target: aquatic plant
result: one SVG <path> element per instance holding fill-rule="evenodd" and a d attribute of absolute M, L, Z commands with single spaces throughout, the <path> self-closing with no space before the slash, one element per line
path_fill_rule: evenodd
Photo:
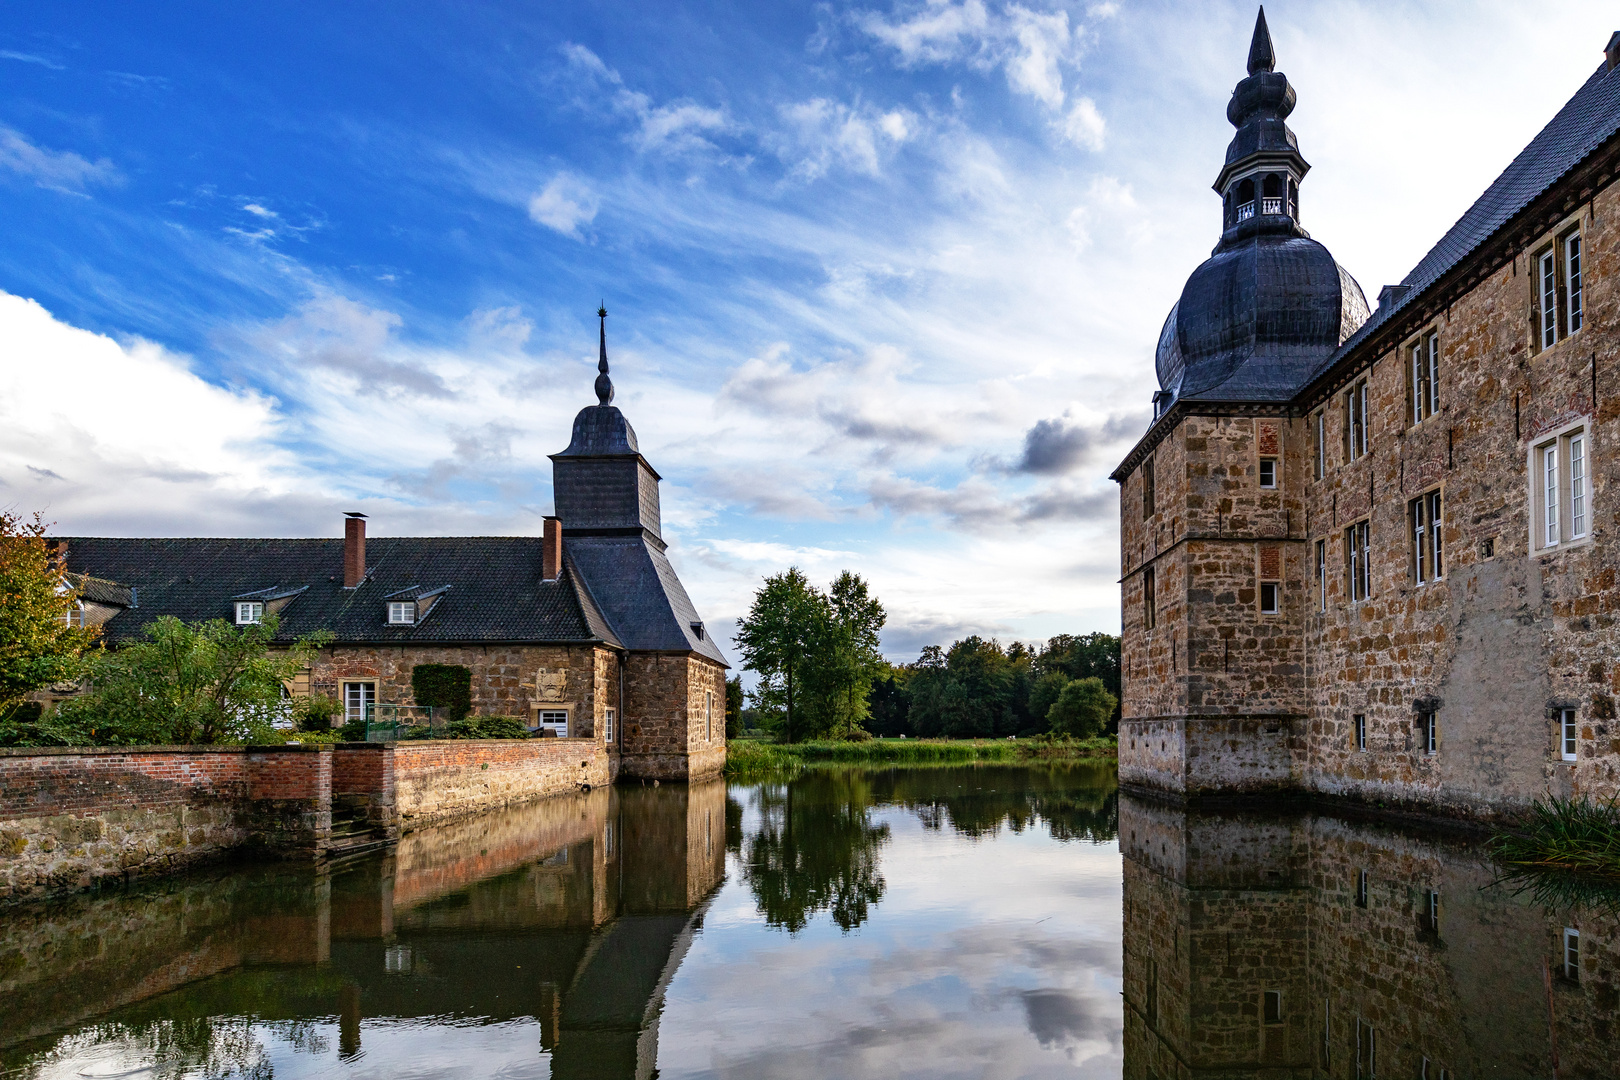
<path fill-rule="evenodd" d="M 1533 803 L 1527 815 L 1513 827 L 1494 834 L 1490 841 L 1491 852 L 1511 871 L 1561 871 L 1620 881 L 1620 808 L 1614 799 L 1602 802 L 1578 798 L 1563 799 L 1551 796 L 1546 800 Z"/>

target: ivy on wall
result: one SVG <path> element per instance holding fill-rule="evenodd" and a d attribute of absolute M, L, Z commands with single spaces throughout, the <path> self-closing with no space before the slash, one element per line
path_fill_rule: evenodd
<path fill-rule="evenodd" d="M 412 689 L 415 704 L 445 711 L 447 720 L 459 721 L 469 713 L 471 708 L 471 671 L 467 666 L 440 664 L 417 664 L 412 669 Z"/>

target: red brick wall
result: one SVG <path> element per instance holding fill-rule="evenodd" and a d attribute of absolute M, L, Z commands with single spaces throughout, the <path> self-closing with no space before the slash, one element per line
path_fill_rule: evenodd
<path fill-rule="evenodd" d="M 32 748 L 0 751 L 0 820 L 47 814 L 80 813 L 104 808 L 171 805 L 209 796 L 224 799 L 244 798 L 248 792 L 246 753 L 244 748 L 161 747 L 133 749 Z"/>
<path fill-rule="evenodd" d="M 577 790 L 585 783 L 595 788 L 610 783 L 608 756 L 604 745 L 595 738 L 520 740 L 452 740 L 397 743 L 394 749 L 395 799 L 402 829 L 408 830 L 493 808 Z"/>

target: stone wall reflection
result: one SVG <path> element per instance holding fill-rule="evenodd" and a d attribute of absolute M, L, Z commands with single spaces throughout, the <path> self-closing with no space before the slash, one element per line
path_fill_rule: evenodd
<path fill-rule="evenodd" d="M 1475 842 L 1309 813 L 1192 813 L 1123 796 L 1120 801 L 1120 842 L 1124 857 L 1125 1076 L 1132 1078 L 1208 1077 L 1371 1077 L 1552 1076 L 1565 1078 L 1614 1076 L 1617 1024 L 1616 919 L 1600 908 L 1540 905 L 1499 885 Z M 1565 967 L 1565 930 L 1577 932 L 1571 967 Z"/>
<path fill-rule="evenodd" d="M 263 868 L 167 879 L 142 888 L 11 910 L 0 924 L 0 1072 L 25 1065 L 86 1023 L 101 1025 L 127 1040 L 189 1022 L 200 1043 L 184 1052 L 155 1034 L 153 1055 L 177 1054 L 171 1065 L 195 1064 L 212 1052 L 206 1033 L 234 1015 L 269 1021 L 336 1016 L 342 1057 L 362 1053 L 364 1019 L 461 1016 L 487 1023 L 536 1016 L 554 1077 L 648 1077 L 656 1063 L 657 1023 L 665 989 L 700 924 L 703 907 L 723 880 L 727 813 L 724 783 L 607 789 L 533 803 L 407 835 L 392 855 L 327 869 Z"/>

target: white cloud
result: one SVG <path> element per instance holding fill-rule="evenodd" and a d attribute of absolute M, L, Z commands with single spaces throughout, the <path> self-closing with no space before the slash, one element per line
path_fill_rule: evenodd
<path fill-rule="evenodd" d="M 1139 209 L 1130 187 L 1112 176 L 1099 176 L 1092 179 L 1082 202 L 1073 209 L 1064 222 L 1077 250 L 1084 250 L 1091 246 L 1098 226 L 1118 228 L 1122 224 L 1134 225 L 1141 220 Z"/>
<path fill-rule="evenodd" d="M 39 186 L 74 194 L 83 194 L 87 186 L 117 184 L 123 179 L 115 166 L 105 158 L 92 162 L 72 151 L 55 151 L 35 145 L 19 132 L 8 127 L 0 127 L 0 167 L 34 181 Z"/>
<path fill-rule="evenodd" d="M 569 237 L 580 239 L 579 227 L 595 220 L 600 204 L 599 197 L 585 181 L 570 173 L 564 172 L 553 177 L 542 190 L 530 200 L 528 209 L 531 219 Z"/>
<path fill-rule="evenodd" d="M 1076 144 L 1100 152 L 1105 148 L 1106 123 L 1090 97 L 1079 97 L 1075 102 L 1064 120 L 1063 130 L 1066 137 Z"/>
<path fill-rule="evenodd" d="M 701 136 L 700 132 L 717 132 L 727 129 L 728 123 L 722 111 L 688 102 L 681 102 L 641 111 L 642 122 L 635 139 L 640 150 L 678 153 L 704 149 L 714 149 L 714 144 Z"/>
<path fill-rule="evenodd" d="M 884 153 L 911 137 L 914 120 L 901 110 L 882 111 L 861 105 L 853 106 L 820 97 L 781 106 L 784 131 L 776 140 L 777 155 L 802 179 L 815 179 L 825 174 L 836 164 L 868 176 L 879 176 Z"/>

